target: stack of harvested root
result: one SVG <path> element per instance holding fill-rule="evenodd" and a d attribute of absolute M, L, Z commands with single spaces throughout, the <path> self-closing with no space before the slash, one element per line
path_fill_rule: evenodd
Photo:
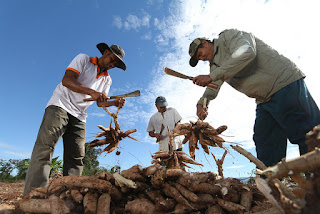
<path fill-rule="evenodd" d="M 198 141 L 201 146 L 208 155 L 209 153 L 209 148 L 208 146 L 224 148 L 222 144 L 224 141 L 225 143 L 224 139 L 219 136 L 217 136 L 227 129 L 227 126 L 220 126 L 220 127 L 216 129 L 213 127 L 208 123 L 201 120 L 199 120 L 196 122 L 190 121 L 190 123 L 182 124 L 178 124 L 172 131 L 173 136 L 176 136 L 185 135 L 185 137 L 182 143 L 184 144 L 188 142 L 189 140 L 189 153 L 191 157 L 191 158 L 195 159 L 195 149 L 199 149 L 198 145 Z"/>
<path fill-rule="evenodd" d="M 222 213 L 242 213 L 247 210 L 253 213 L 270 208 L 270 203 L 266 202 L 266 198 L 253 186 L 241 183 L 239 180 L 231 178 L 223 179 L 210 172 L 197 173 L 189 173 L 179 169 L 167 169 L 163 166 L 158 165 L 154 165 L 144 168 L 137 165 L 127 170 L 113 174 L 102 173 L 95 177 L 77 176 L 70 176 L 54 179 L 47 188 L 40 188 L 33 190 L 21 200 L 19 204 L 22 211 L 30 213 L 127 213 L 138 214 L 163 213 L 213 213 L 217 214 Z M 60 211 L 54 211 L 59 206 Z"/>
<path fill-rule="evenodd" d="M 98 125 L 98 126 L 102 131 L 95 136 L 98 137 L 105 137 L 102 139 L 96 139 L 87 145 L 89 146 L 87 147 L 94 147 L 109 144 L 102 152 L 105 152 L 110 153 L 116 149 L 122 139 L 128 137 L 132 139 L 137 141 L 137 140 L 129 135 L 137 131 L 136 129 L 129 130 L 124 132 L 120 128 L 120 126 L 118 122 L 118 118 L 119 108 L 118 109 L 116 113 L 116 114 L 110 112 L 107 108 L 103 107 L 103 108 L 113 119 L 115 124 L 115 128 L 112 127 L 112 120 L 108 128 L 103 127 L 102 125 Z"/>
<path fill-rule="evenodd" d="M 199 163 L 188 157 L 187 156 L 183 151 L 179 151 L 167 152 L 159 151 L 152 155 L 153 161 L 152 160 L 151 164 L 161 164 L 165 165 L 167 169 L 185 169 L 185 167 L 190 168 L 187 164 L 187 163 L 192 164 L 203 166 L 203 165 Z"/>
<path fill-rule="evenodd" d="M 275 185 L 277 191 L 273 191 L 270 197 L 272 197 L 276 199 L 280 208 L 285 213 L 319 213 L 320 205 L 320 194 L 319 196 L 320 188 L 320 125 L 318 125 L 306 135 L 306 142 L 309 152 L 297 158 L 287 161 L 283 160 L 274 166 L 273 166 L 257 171 L 268 178 L 261 182 L 269 184 L 268 181 L 274 179 L 290 176 L 298 185 L 292 192 L 284 191 L 282 187 L 276 184 Z M 280 195 L 280 200 L 277 200 L 277 195 Z M 305 173 L 309 178 L 305 178 Z"/>
<path fill-rule="evenodd" d="M 264 179 L 263 177 L 257 176 L 256 181 L 257 187 L 270 201 L 279 213 L 293 214 L 308 213 L 308 214 L 315 213 L 319 213 L 320 205 L 320 158 L 320 125 L 318 125 L 306 135 L 306 143 L 308 146 L 308 153 L 294 159 L 287 161 L 284 159 L 274 166 L 268 167 L 268 168 L 251 154 L 238 146 L 232 146 L 232 148 L 245 156 L 258 167 L 257 172 L 258 174 L 267 177 Z M 287 177 L 289 176 L 298 185 L 292 190 L 283 185 L 278 179 Z"/>

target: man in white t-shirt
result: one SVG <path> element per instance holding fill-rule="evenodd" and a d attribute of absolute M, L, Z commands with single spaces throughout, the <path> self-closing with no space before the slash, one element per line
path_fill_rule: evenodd
<path fill-rule="evenodd" d="M 85 54 L 80 54 L 75 57 L 67 68 L 61 83 L 56 88 L 46 107 L 44 115 L 33 150 L 25 181 L 25 185 L 24 194 L 26 194 L 32 189 L 39 187 L 45 187 L 48 183 L 51 166 L 52 157 L 55 146 L 61 137 L 63 138 L 64 151 L 63 164 L 63 176 L 77 175 L 81 175 L 83 168 L 83 159 L 85 155 L 85 145 L 87 108 L 95 102 L 84 102 L 83 99 L 92 97 L 96 101 L 98 106 L 116 106 L 122 108 L 125 103 L 125 99 L 121 98 L 110 101 L 107 97 L 112 81 L 107 70 L 117 67 L 126 70 L 126 66 L 122 59 L 125 54 L 122 48 L 116 44 L 109 47 L 106 43 L 100 43 L 96 45 L 102 55 L 100 58 L 96 57 L 91 57 Z"/>
<path fill-rule="evenodd" d="M 170 140 L 168 131 L 172 131 L 182 118 L 175 108 L 167 107 L 167 105 L 168 105 L 165 97 L 161 96 L 160 96 L 156 98 L 155 105 L 158 111 L 158 112 L 152 115 L 149 121 L 149 123 L 147 128 L 147 132 L 148 132 L 150 137 L 153 137 L 157 139 L 157 143 L 159 143 L 159 151 L 170 152 L 169 148 Z M 179 136 L 173 138 L 173 150 L 183 151 L 182 150 L 182 142 Z"/>

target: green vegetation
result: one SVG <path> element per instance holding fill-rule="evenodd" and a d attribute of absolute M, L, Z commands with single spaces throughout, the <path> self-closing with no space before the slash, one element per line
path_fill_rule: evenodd
<path fill-rule="evenodd" d="M 120 168 L 121 167 L 117 166 L 112 167 L 109 171 L 108 169 L 101 166 L 99 166 L 99 161 L 97 160 L 98 156 L 102 151 L 102 149 L 92 148 L 94 147 L 90 148 L 89 149 L 88 144 L 85 144 L 86 154 L 84 160 L 83 158 L 84 168 L 82 174 L 84 176 L 88 176 L 95 175 L 101 172 L 109 172 L 111 173 L 116 171 L 113 169 L 119 169 L 120 172 Z"/>
<path fill-rule="evenodd" d="M 6 160 L 0 159 L 0 182 L 17 183 L 23 183 L 26 175 L 30 160 L 31 159 L 12 159 Z M 114 166 L 110 169 L 105 168 L 99 165 L 99 161 L 97 159 L 99 154 L 101 153 L 102 149 L 88 148 L 86 143 L 86 153 L 85 157 L 83 161 L 84 167 L 82 175 L 85 176 L 91 176 L 97 174 L 101 172 L 110 172 L 108 173 L 120 172 L 120 166 Z M 59 156 L 53 158 L 51 166 L 50 175 L 51 177 L 57 173 L 62 173 L 63 165 L 63 161 L 59 160 Z"/>
<path fill-rule="evenodd" d="M 12 159 L 6 160 L 0 159 L 0 181 L 3 182 L 19 183 L 24 181 L 28 166 L 29 166 L 29 159 L 21 159 L 23 160 Z M 15 176 L 13 176 L 13 172 L 16 171 Z"/>

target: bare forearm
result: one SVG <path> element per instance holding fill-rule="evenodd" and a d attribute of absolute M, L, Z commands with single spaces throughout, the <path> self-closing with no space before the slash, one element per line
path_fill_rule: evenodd
<path fill-rule="evenodd" d="M 161 139 L 161 134 L 157 134 L 152 131 L 150 133 L 149 131 L 149 136 L 152 137 L 156 138 L 158 143 Z"/>
<path fill-rule="evenodd" d="M 73 91 L 78 93 L 90 95 L 96 91 L 94 90 L 89 88 L 81 84 L 77 81 L 71 78 L 65 77 L 67 78 L 63 78 L 62 82 L 63 86 L 64 86 Z"/>
<path fill-rule="evenodd" d="M 159 134 L 155 134 L 152 130 L 152 132 L 149 132 L 149 136 L 151 137 L 155 137 Z"/>

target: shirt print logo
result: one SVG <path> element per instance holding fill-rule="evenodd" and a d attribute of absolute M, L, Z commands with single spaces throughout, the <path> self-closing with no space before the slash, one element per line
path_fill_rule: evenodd
<path fill-rule="evenodd" d="M 105 83 L 106 81 L 106 77 L 103 76 L 101 80 L 102 83 Z"/>

